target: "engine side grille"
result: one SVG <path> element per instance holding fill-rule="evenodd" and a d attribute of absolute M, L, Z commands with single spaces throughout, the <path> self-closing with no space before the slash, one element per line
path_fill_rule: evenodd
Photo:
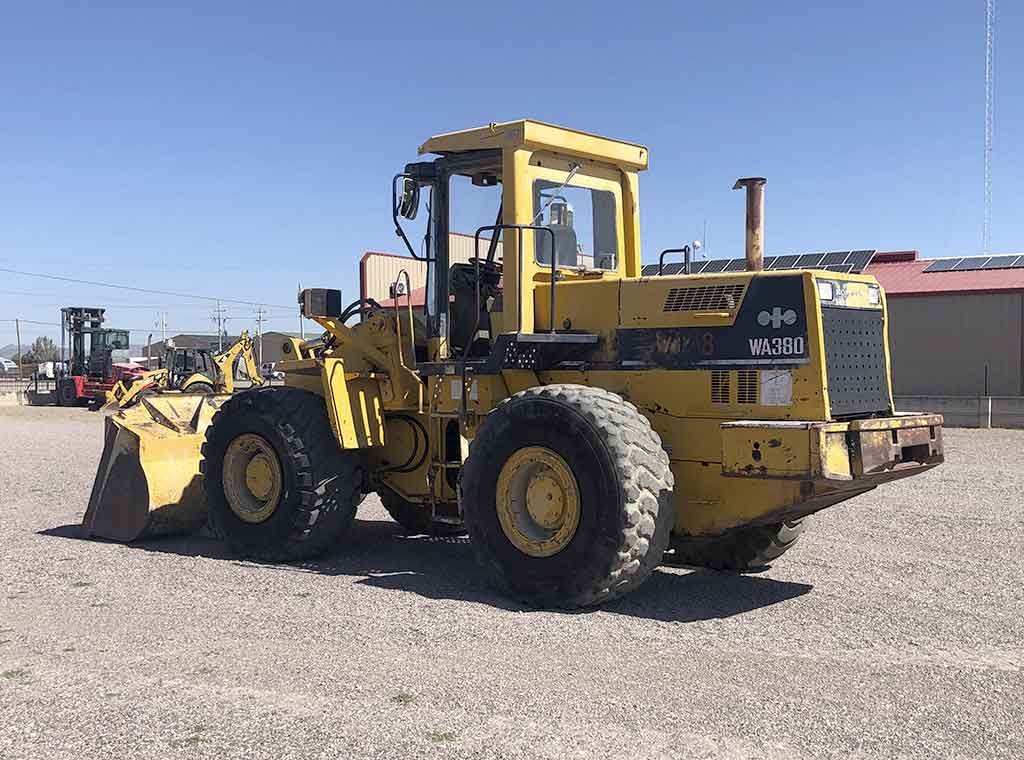
<path fill-rule="evenodd" d="M 844 416 L 891 411 L 885 354 L 885 325 L 882 311 L 877 309 L 822 307 L 827 383 L 832 416 Z"/>
<path fill-rule="evenodd" d="M 730 404 L 730 372 L 717 370 L 712 372 L 711 377 L 711 403 Z"/>
<path fill-rule="evenodd" d="M 746 284 L 736 284 L 680 287 L 670 289 L 667 294 L 663 309 L 664 312 L 719 310 L 735 310 L 743 295 Z"/>
<path fill-rule="evenodd" d="M 758 370 L 739 370 L 737 373 L 737 402 L 740 404 L 748 404 L 753 405 L 758 403 Z"/>

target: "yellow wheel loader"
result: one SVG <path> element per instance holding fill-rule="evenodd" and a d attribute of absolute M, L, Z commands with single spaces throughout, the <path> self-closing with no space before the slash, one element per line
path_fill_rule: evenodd
<path fill-rule="evenodd" d="M 107 409 L 128 407 L 138 402 L 141 398 L 159 393 L 174 392 L 198 394 L 232 394 L 235 390 L 235 375 L 238 362 L 243 362 L 252 386 L 260 386 L 264 383 L 255 356 L 253 342 L 247 331 L 243 331 L 239 339 L 225 350 L 216 354 L 206 348 L 187 348 L 174 346 L 169 340 L 164 357 L 164 366 L 117 383 L 106 395 Z"/>
<path fill-rule="evenodd" d="M 307 289 L 299 293 L 302 314 L 324 328 L 320 338 L 286 343 L 285 387 L 266 387 L 230 396 L 155 398 L 109 418 L 105 448 L 85 520 L 87 532 L 122 540 L 198 525 L 208 518 L 218 536 L 238 555 L 273 561 L 305 559 L 339 544 L 364 494 L 375 490 L 396 520 L 416 532 L 466 531 L 483 572 L 506 594 L 537 606 L 579 607 L 600 604 L 636 589 L 662 561 L 740 570 L 760 568 L 794 544 L 807 516 L 892 480 L 924 472 L 943 461 L 941 416 L 893 411 L 884 293 L 873 278 L 816 259 L 815 268 L 791 268 L 763 258 L 763 179 L 740 180 L 748 204 L 745 258 L 704 265 L 711 273 L 691 274 L 690 249 L 683 250 L 685 263 L 642 270 L 637 176 L 649 163 L 643 146 L 527 120 L 435 136 L 419 148 L 433 157 L 409 164 L 393 181 L 392 220 L 413 257 L 427 259 L 428 284 L 423 318 L 398 297 L 388 309 L 362 300 L 345 307 L 339 290 Z M 467 264 L 450 262 L 455 189 L 494 202 L 475 234 L 476 258 Z M 423 208 L 422 246 L 411 243 L 402 223 L 414 220 Z"/>

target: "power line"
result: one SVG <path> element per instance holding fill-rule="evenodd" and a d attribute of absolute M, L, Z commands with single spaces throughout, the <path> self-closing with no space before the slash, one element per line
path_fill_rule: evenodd
<path fill-rule="evenodd" d="M 0 272 L 26 276 L 100 287 L 104 287 L 168 296 L 177 298 L 200 299 L 208 301 L 231 303 L 249 306 L 259 306 L 259 302 L 225 298 L 221 298 L 196 294 L 187 294 L 170 291 L 161 290 L 67 277 L 56 275 L 24 271 L 0 267 Z M 276 308 L 296 310 L 296 306 L 287 306 L 276 304 L 262 304 Z"/>

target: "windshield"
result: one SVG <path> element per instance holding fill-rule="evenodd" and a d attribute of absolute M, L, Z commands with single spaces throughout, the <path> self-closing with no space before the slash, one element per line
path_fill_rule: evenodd
<path fill-rule="evenodd" d="M 108 348 L 114 350 L 125 350 L 129 348 L 129 335 L 128 331 L 122 330 L 108 330 L 100 332 L 93 333 L 92 338 L 94 348 Z"/>

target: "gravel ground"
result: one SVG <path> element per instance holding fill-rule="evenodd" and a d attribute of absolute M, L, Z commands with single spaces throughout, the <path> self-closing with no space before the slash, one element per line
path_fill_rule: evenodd
<path fill-rule="evenodd" d="M 1024 431 L 947 431 L 948 464 L 923 476 L 891 485 L 814 517 L 802 541 L 769 571 L 751 577 L 663 568 L 636 594 L 598 611 L 573 614 L 531 611 L 497 598 L 481 581 L 464 541 L 404 537 L 372 496 L 362 505 L 353 534 L 335 554 L 305 566 L 270 566 L 232 560 L 211 538 L 179 538 L 128 546 L 76 538 L 101 448 L 100 416 L 81 410 L 0 408 L 0 758 L 133 758 L 592 757 L 1023 757 L 1024 583 Z"/>

